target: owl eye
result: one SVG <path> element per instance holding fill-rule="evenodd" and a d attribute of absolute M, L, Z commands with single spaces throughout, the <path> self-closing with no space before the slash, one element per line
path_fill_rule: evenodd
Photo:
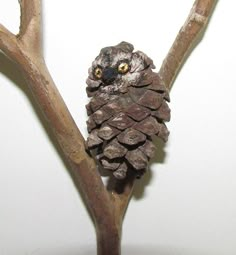
<path fill-rule="evenodd" d="M 99 79 L 103 78 L 102 77 L 102 69 L 100 67 L 96 67 L 98 68 L 95 68 L 94 73 L 95 77 Z"/>
<path fill-rule="evenodd" d="M 119 64 L 118 67 L 118 72 L 122 74 L 124 74 L 128 72 L 129 70 L 129 64 L 125 62 L 123 62 Z"/>

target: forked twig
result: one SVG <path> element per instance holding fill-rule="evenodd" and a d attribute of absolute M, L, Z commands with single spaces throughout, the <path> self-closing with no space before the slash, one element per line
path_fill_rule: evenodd
<path fill-rule="evenodd" d="M 129 179 L 124 186 L 124 190 L 122 194 L 118 194 L 114 191 L 109 193 L 103 184 L 95 163 L 85 151 L 84 140 L 54 83 L 47 69 L 42 53 L 41 14 L 41 0 L 20 0 L 21 12 L 21 17 L 20 30 L 18 35 L 13 34 L 0 24 L 0 50 L 19 66 L 34 97 L 42 111 L 54 134 L 75 177 L 75 182 L 79 185 L 85 199 L 85 202 L 90 210 L 96 225 L 99 255 L 120 255 L 120 241 L 121 229 L 124 213 L 128 205 L 134 183 L 134 179 Z M 196 0 L 191 11 L 189 16 L 180 31 L 161 67 L 159 72 L 167 88 L 170 88 L 173 81 L 179 69 L 199 34 L 205 27 L 216 0 Z"/>

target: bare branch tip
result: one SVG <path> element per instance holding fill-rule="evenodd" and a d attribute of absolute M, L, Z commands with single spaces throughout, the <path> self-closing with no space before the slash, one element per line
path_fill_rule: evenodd
<path fill-rule="evenodd" d="M 20 23 L 20 27 L 19 32 L 17 36 L 18 40 L 21 41 L 25 48 L 29 51 L 34 54 L 41 55 L 41 43 L 42 39 L 41 28 L 41 0 L 18 0 L 18 1 L 20 5 L 20 16 L 21 14 Z"/>

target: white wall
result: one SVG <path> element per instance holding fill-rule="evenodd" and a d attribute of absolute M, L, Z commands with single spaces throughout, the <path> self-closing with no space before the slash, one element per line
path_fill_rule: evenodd
<path fill-rule="evenodd" d="M 182 69 L 171 92 L 172 121 L 168 125 L 171 135 L 164 152 L 160 150 L 157 163 L 152 164 L 151 171 L 138 183 L 124 222 L 123 245 L 124 255 L 140 254 L 157 255 L 236 255 L 236 156 L 236 102 L 235 98 L 236 88 L 235 63 L 236 54 L 235 19 L 235 11 L 236 5 L 234 1 L 219 1 L 203 40 L 194 51 Z M 29 93 L 19 73 L 9 61 L 0 55 L 0 150 L 0 255 L 56 255 L 95 254 L 95 235 L 93 226 L 69 175 L 43 127 L 31 101 L 26 97 Z M 159 67 L 172 42 L 190 10 L 193 0 L 139 1 L 118 0 L 59 1 L 44 1 L 44 47 L 47 64 L 56 83 L 80 129 L 86 135 L 86 113 L 84 107 L 87 101 L 85 90 L 85 82 L 88 67 L 101 48 L 125 40 L 134 44 L 136 48 L 147 53 Z M 18 0 L 0 0 L 0 21 L 15 33 L 18 29 L 19 19 Z"/>

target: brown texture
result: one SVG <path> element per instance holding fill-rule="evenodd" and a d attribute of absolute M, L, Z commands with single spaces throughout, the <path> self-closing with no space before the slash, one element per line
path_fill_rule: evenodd
<path fill-rule="evenodd" d="M 146 136 L 142 133 L 137 130 L 133 129 L 134 128 L 130 128 L 124 131 L 124 132 L 117 136 L 118 141 L 122 144 L 131 145 L 136 145 L 140 143 L 145 141 L 146 140 Z"/>
<path fill-rule="evenodd" d="M 128 116 L 137 121 L 140 121 L 146 118 L 151 113 L 148 109 L 141 106 L 135 103 L 133 104 L 128 108 L 124 111 L 126 112 Z"/>
<path fill-rule="evenodd" d="M 126 158 L 133 167 L 137 170 L 142 170 L 146 169 L 148 163 L 148 159 L 142 151 L 138 148 L 138 149 L 130 151 L 127 152 L 126 157 Z"/>
<path fill-rule="evenodd" d="M 109 159 L 114 159 L 123 157 L 126 154 L 127 150 L 127 149 L 118 142 L 117 139 L 113 139 L 115 140 L 111 140 L 113 141 L 107 145 L 104 150 L 104 155 Z"/>
<path fill-rule="evenodd" d="M 94 162 L 85 151 L 84 140 L 74 122 L 46 67 L 43 57 L 41 44 L 42 40 L 41 27 L 41 0 L 20 0 L 21 12 L 21 20 L 20 31 L 18 35 L 14 35 L 6 28 L 0 24 L 0 48 L 4 53 L 8 57 L 17 64 L 25 78 L 27 84 L 50 126 L 58 143 L 61 147 L 65 157 L 75 177 L 74 182 L 79 185 L 85 201 L 93 217 L 96 226 L 97 236 L 98 255 L 120 255 L 120 244 L 122 220 L 131 195 L 134 182 L 134 177 L 127 178 L 125 182 L 119 184 L 124 187 L 120 195 L 114 191 L 110 192 L 106 190 Z M 216 1 L 214 0 L 197 0 L 194 4 L 193 8 L 188 18 L 179 33 L 173 45 L 164 61 L 160 70 L 161 77 L 166 87 L 170 88 L 175 76 L 184 60 L 199 34 L 207 24 L 207 20 Z M 121 175 L 125 173 L 125 168 L 121 167 Z M 168 94 L 164 96 L 168 99 Z M 89 94 L 93 95 L 92 90 Z"/>

